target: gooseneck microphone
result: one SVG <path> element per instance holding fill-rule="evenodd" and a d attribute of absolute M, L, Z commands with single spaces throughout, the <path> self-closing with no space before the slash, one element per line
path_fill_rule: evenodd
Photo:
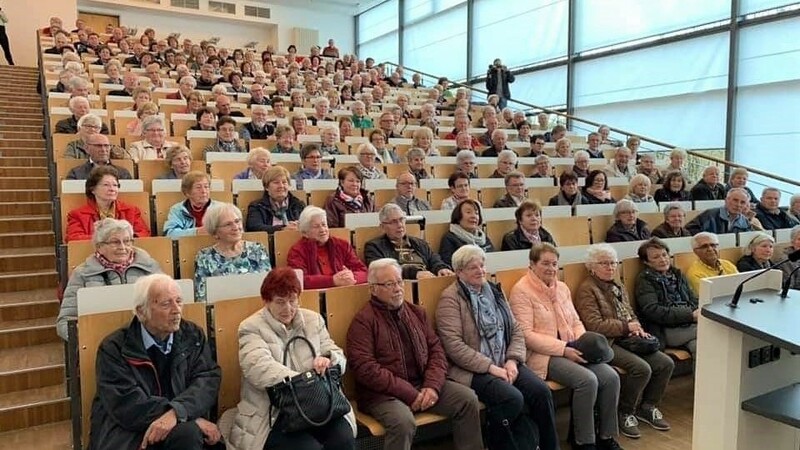
<path fill-rule="evenodd" d="M 795 262 L 800 261 L 800 250 L 796 250 L 789 254 L 787 258 L 775 264 L 768 268 L 762 270 L 744 280 L 738 285 L 732 298 L 728 306 L 735 308 L 737 307 L 745 284 L 753 279 L 758 277 L 769 271 L 782 265 L 788 262 Z M 783 283 L 781 297 L 785 298 L 788 292 L 788 282 L 791 278 L 791 276 Z M 792 274 L 799 269 L 795 268 Z"/>

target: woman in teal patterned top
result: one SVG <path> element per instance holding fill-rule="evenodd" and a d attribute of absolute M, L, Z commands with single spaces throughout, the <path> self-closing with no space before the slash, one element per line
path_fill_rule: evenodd
<path fill-rule="evenodd" d="M 268 251 L 261 243 L 244 241 L 243 236 L 242 212 L 234 205 L 227 203 L 211 205 L 205 214 L 203 223 L 208 233 L 216 239 L 216 243 L 199 251 L 195 258 L 195 291 L 197 300 L 206 301 L 206 277 L 261 272 L 268 272 L 271 268 Z"/>

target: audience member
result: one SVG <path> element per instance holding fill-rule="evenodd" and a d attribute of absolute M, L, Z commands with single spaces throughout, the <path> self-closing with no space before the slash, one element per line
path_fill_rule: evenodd
<path fill-rule="evenodd" d="M 638 208 L 635 202 L 627 199 L 622 199 L 615 204 L 613 215 L 615 222 L 607 232 L 605 241 L 610 243 L 617 242 L 636 241 L 649 239 L 651 234 L 647 224 L 642 220 L 638 218 Z"/>
<path fill-rule="evenodd" d="M 515 229 L 505 234 L 502 241 L 501 251 L 530 249 L 534 245 L 543 242 L 556 245 L 553 237 L 542 225 L 542 208 L 538 203 L 530 200 L 524 200 L 518 207 L 515 212 L 516 225 Z"/>
<path fill-rule="evenodd" d="M 78 131 L 78 120 L 90 112 L 90 104 L 88 98 L 81 96 L 71 97 L 68 104 L 71 116 L 56 123 L 55 129 L 55 133 L 72 134 L 76 134 Z M 107 135 L 110 133 L 105 123 L 102 123 L 99 133 Z"/>
<path fill-rule="evenodd" d="M 686 276 L 695 296 L 699 296 L 700 280 L 705 278 L 738 273 L 736 266 L 731 262 L 720 257 L 719 248 L 719 239 L 715 234 L 708 232 L 701 232 L 694 235 L 692 239 L 692 248 L 696 258 L 686 271 Z"/>
<path fill-rule="evenodd" d="M 378 155 L 377 149 L 371 143 L 365 142 L 360 144 L 356 150 L 359 163 L 355 166 L 364 180 L 371 179 L 385 179 L 386 175 L 378 165 L 377 163 Z"/>
<path fill-rule="evenodd" d="M 397 176 L 396 183 L 396 196 L 391 200 L 390 204 L 395 204 L 404 212 L 409 215 L 415 215 L 422 211 L 427 211 L 431 210 L 431 205 L 426 200 L 418 198 L 415 192 L 418 187 L 418 183 L 416 178 L 411 172 L 403 172 Z"/>
<path fill-rule="evenodd" d="M 304 180 L 315 179 L 331 179 L 332 177 L 329 171 L 322 168 L 322 155 L 318 144 L 314 143 L 303 144 L 303 146 L 300 151 L 301 168 L 294 176 L 298 190 L 302 190 L 304 185 Z"/>
<path fill-rule="evenodd" d="M 246 227 L 246 231 L 264 231 L 271 233 L 284 229 L 297 230 L 300 213 L 305 208 L 305 204 L 290 192 L 290 176 L 288 171 L 280 166 L 273 166 L 266 171 L 262 179 L 264 190 L 264 196 L 259 200 L 252 202 L 248 207 Z"/>
<path fill-rule="evenodd" d="M 762 192 L 761 198 L 755 208 L 755 214 L 758 220 L 765 230 L 774 230 L 779 229 L 792 228 L 800 223 L 800 222 L 779 207 L 781 194 L 779 189 L 771 187 L 765 187 Z"/>
<path fill-rule="evenodd" d="M 654 200 L 660 204 L 665 202 L 684 201 L 691 201 L 691 195 L 686 189 L 686 180 L 682 172 L 678 170 L 674 170 L 667 172 L 664 178 L 662 187 L 656 190 L 654 196 Z"/>
<path fill-rule="evenodd" d="M 475 245 L 481 248 L 485 252 L 494 252 L 495 248 L 489 237 L 485 233 L 482 228 L 484 223 L 480 205 L 477 201 L 470 199 L 466 199 L 459 202 L 452 211 L 449 230 L 442 238 L 439 249 L 440 256 L 445 263 L 452 266 L 451 262 L 454 252 L 461 247 L 465 245 Z"/>
<path fill-rule="evenodd" d="M 747 183 L 749 176 L 747 169 L 740 167 L 736 167 L 731 169 L 728 182 L 725 187 L 726 191 L 735 188 L 741 188 L 747 192 L 749 199 L 749 203 L 754 204 L 758 202 L 757 198 L 749 187 L 747 187 Z"/>
<path fill-rule="evenodd" d="M 241 138 L 246 142 L 254 139 L 263 140 L 268 138 L 275 133 L 275 128 L 273 124 L 268 121 L 268 115 L 266 107 L 260 104 L 256 104 L 251 107 L 251 121 L 243 125 L 239 133 Z"/>
<path fill-rule="evenodd" d="M 166 152 L 169 148 L 180 145 L 176 142 L 166 140 L 166 128 L 163 119 L 158 116 L 149 116 L 142 123 L 142 140 L 131 143 L 127 153 L 128 157 L 137 163 L 143 160 L 149 160 L 164 159 Z"/>
<path fill-rule="evenodd" d="M 654 185 L 660 184 L 664 181 L 662 172 L 655 166 L 655 159 L 652 153 L 645 153 L 640 155 L 639 163 L 636 168 L 638 173 L 647 176 Z"/>
<path fill-rule="evenodd" d="M 748 202 L 748 196 L 744 190 L 737 188 L 732 188 L 727 194 L 725 198 L 725 204 L 721 207 L 708 209 L 702 212 L 685 226 L 693 235 L 703 231 L 717 234 L 732 233 L 736 233 L 744 231 L 752 231 L 752 226 L 744 213 Z"/>
<path fill-rule="evenodd" d="M 248 166 L 245 170 L 234 175 L 233 180 L 239 179 L 242 180 L 246 179 L 261 180 L 267 171 L 272 167 L 271 160 L 271 155 L 270 151 L 262 147 L 257 147 L 249 150 L 246 162 Z"/>
<path fill-rule="evenodd" d="M 218 203 L 210 198 L 211 182 L 209 175 L 201 171 L 191 171 L 182 178 L 181 190 L 186 199 L 173 205 L 169 210 L 168 215 L 163 227 L 163 233 L 173 239 L 177 239 L 184 236 L 204 235 L 208 233 L 203 223 L 205 213 L 209 207 Z"/>
<path fill-rule="evenodd" d="M 549 199 L 548 206 L 573 206 L 587 203 L 585 202 L 578 186 L 578 176 L 573 172 L 568 170 L 563 172 L 559 177 L 559 193 Z"/>
<path fill-rule="evenodd" d="M 216 124 L 216 138 L 215 142 L 206 146 L 203 151 L 205 156 L 210 152 L 235 153 L 242 153 L 247 152 L 245 148 L 239 141 L 235 130 L 236 126 L 236 122 L 229 116 L 225 115 L 220 115 Z"/>
<path fill-rule="evenodd" d="M 783 282 L 788 284 L 790 288 L 795 290 L 800 289 L 800 270 L 795 272 L 794 270 L 800 267 L 800 262 L 787 262 L 780 266 L 780 267 L 783 272 Z M 790 245 L 784 249 L 783 255 L 781 255 L 781 259 L 788 258 L 791 253 L 800 250 L 800 224 L 791 229 L 790 234 Z M 791 273 L 794 272 L 794 274 L 789 279 Z"/>
<path fill-rule="evenodd" d="M 117 172 L 119 179 L 132 179 L 132 176 L 126 168 L 115 166 L 110 158 L 113 147 L 109 142 L 108 136 L 96 133 L 85 136 L 85 149 L 88 153 L 88 160 L 83 164 L 70 169 L 66 177 L 67 180 L 72 180 L 87 179 L 91 171 L 96 167 L 113 167 Z"/>
<path fill-rule="evenodd" d="M 502 150 L 498 155 L 494 155 L 497 157 L 497 167 L 490 177 L 491 178 L 505 178 L 509 174 L 515 170 L 517 163 L 517 155 L 511 150 Z"/>
<path fill-rule="evenodd" d="M 774 247 L 775 241 L 773 237 L 764 233 L 757 233 L 750 241 L 745 251 L 745 255 L 740 258 L 736 265 L 738 272 L 744 272 L 767 269 L 772 266 L 772 259 L 774 252 Z"/>
<path fill-rule="evenodd" d="M 629 165 L 630 157 L 631 157 L 630 150 L 625 147 L 618 147 L 614 153 L 614 161 L 604 168 L 605 174 L 609 177 L 619 177 L 628 179 L 630 181 L 635 174 Z"/>
<path fill-rule="evenodd" d="M 704 169 L 702 179 L 697 182 L 691 189 L 691 196 L 693 200 L 721 200 L 725 198 L 727 190 L 720 182 L 719 184 L 720 174 L 719 168 L 715 166 L 709 166 Z"/>
<path fill-rule="evenodd" d="M 506 192 L 504 196 L 496 200 L 492 206 L 494 208 L 516 208 L 526 200 L 525 193 L 525 175 L 521 172 L 514 170 L 512 165 L 512 170 L 503 176 L 505 188 Z"/>
<path fill-rule="evenodd" d="M 460 171 L 457 171 L 448 177 L 448 185 L 451 193 L 452 194 L 442 201 L 440 209 L 445 210 L 450 210 L 455 209 L 460 202 L 469 198 L 471 194 L 470 187 L 470 177 L 466 174 Z"/>
<path fill-rule="evenodd" d="M 604 172 L 600 170 L 592 170 L 586 178 L 585 186 L 581 189 L 582 197 L 582 201 L 586 204 L 616 203 L 608 190 L 608 185 L 606 176 Z"/>
<path fill-rule="evenodd" d="M 691 236 L 691 234 L 685 227 L 685 223 L 686 213 L 683 207 L 678 203 L 668 203 L 663 209 L 664 221 L 654 229 L 652 231 L 652 236 L 664 239 L 668 238 L 683 237 Z"/>
<path fill-rule="evenodd" d="M 345 216 L 349 213 L 357 213 L 374 212 L 374 204 L 370 196 L 369 192 L 362 188 L 364 178 L 360 171 L 354 166 L 350 166 L 339 170 L 338 175 L 338 186 L 335 192 L 328 197 L 325 203 L 325 210 L 327 214 L 328 226 L 332 228 L 339 228 L 345 226 Z"/>
<path fill-rule="evenodd" d="M 630 181 L 628 193 L 624 198 L 637 203 L 643 203 L 654 202 L 654 197 L 650 195 L 651 183 L 650 178 L 642 174 L 637 174 L 632 177 Z"/>

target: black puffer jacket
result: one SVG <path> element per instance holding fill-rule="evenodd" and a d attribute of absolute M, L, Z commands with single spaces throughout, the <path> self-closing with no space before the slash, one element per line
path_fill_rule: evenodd
<path fill-rule="evenodd" d="M 163 396 L 154 365 L 144 348 L 140 322 L 134 317 L 129 327 L 118 330 L 107 337 L 98 348 L 96 365 L 97 379 L 97 392 L 92 405 L 91 421 L 90 450 L 138 450 L 146 431 L 151 423 L 171 409 L 175 410 L 179 422 L 193 420 L 207 415 L 217 400 L 221 376 L 220 368 L 213 359 L 205 336 L 199 327 L 190 322 L 183 320 L 178 331 L 173 334 L 171 374 L 171 386 L 174 397 L 170 400 Z"/>
<path fill-rule="evenodd" d="M 532 247 L 532 243 L 525 236 L 519 227 L 514 230 L 509 232 L 504 235 L 501 246 L 501 251 L 518 250 L 529 249 Z M 556 246 L 554 239 L 550 233 L 541 226 L 539 229 L 539 235 L 542 243 L 543 242 L 549 243 Z"/>
<path fill-rule="evenodd" d="M 659 338 L 663 350 L 665 339 L 664 328 L 685 326 L 694 323 L 692 312 L 698 307 L 698 299 L 690 288 L 687 279 L 679 269 L 672 267 L 668 270 L 677 277 L 678 291 L 682 304 L 677 304 L 669 298 L 666 284 L 657 273 L 647 267 L 640 272 L 637 278 L 635 288 L 635 299 L 636 313 L 646 331 Z"/>
<path fill-rule="evenodd" d="M 404 265 L 399 259 L 399 255 L 394 245 L 388 237 L 384 235 L 369 241 L 365 244 L 364 257 L 367 266 L 377 259 L 388 258 L 398 260 L 402 268 L 402 275 L 404 279 L 415 280 L 417 273 L 421 270 L 416 267 L 408 265 Z M 441 269 L 450 269 L 450 266 L 443 262 L 440 256 L 432 250 L 426 241 L 412 236 L 406 236 L 410 248 L 422 258 L 426 267 L 424 269 L 436 275 Z"/>
<path fill-rule="evenodd" d="M 252 202 L 248 207 L 246 221 L 246 231 L 250 232 L 255 231 L 264 231 L 271 233 L 281 230 L 283 226 L 273 226 L 274 211 L 268 195 L 265 193 L 261 200 Z M 288 206 L 286 214 L 288 221 L 297 221 L 300 214 L 306 205 L 290 193 L 288 195 Z"/>

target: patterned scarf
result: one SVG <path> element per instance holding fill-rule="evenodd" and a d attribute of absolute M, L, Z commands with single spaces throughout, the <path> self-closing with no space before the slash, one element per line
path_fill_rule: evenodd
<path fill-rule="evenodd" d="M 135 250 L 132 250 L 129 257 L 124 263 L 117 263 L 113 262 L 106 258 L 97 250 L 94 255 L 101 265 L 103 267 L 106 269 L 112 270 L 117 273 L 121 276 L 130 266 L 132 264 L 135 257 Z"/>
<path fill-rule="evenodd" d="M 336 194 L 338 198 L 346 204 L 350 208 L 354 210 L 361 210 L 363 206 L 363 197 L 361 193 L 354 197 L 347 194 L 339 187 Z"/>
<path fill-rule="evenodd" d="M 534 245 L 541 242 L 541 239 L 540 234 L 538 228 L 537 230 L 533 232 L 529 232 L 522 227 L 519 227 L 523 235 L 530 243 Z"/>
<path fill-rule="evenodd" d="M 481 353 L 492 359 L 495 365 L 502 367 L 506 358 L 505 325 L 499 306 L 488 284 L 484 282 L 480 290 L 475 290 L 471 286 L 467 286 L 474 317 L 481 340 Z"/>
<path fill-rule="evenodd" d="M 287 217 L 288 205 L 288 195 L 284 200 L 280 202 L 276 202 L 271 198 L 269 199 L 273 214 L 274 218 L 279 221 L 285 225 L 288 223 Z"/>
<path fill-rule="evenodd" d="M 456 235 L 459 239 L 468 244 L 472 244 L 476 245 L 480 247 L 484 247 L 486 243 L 486 236 L 484 232 L 479 228 L 473 233 L 466 230 L 457 224 L 450 224 L 449 231 Z"/>

